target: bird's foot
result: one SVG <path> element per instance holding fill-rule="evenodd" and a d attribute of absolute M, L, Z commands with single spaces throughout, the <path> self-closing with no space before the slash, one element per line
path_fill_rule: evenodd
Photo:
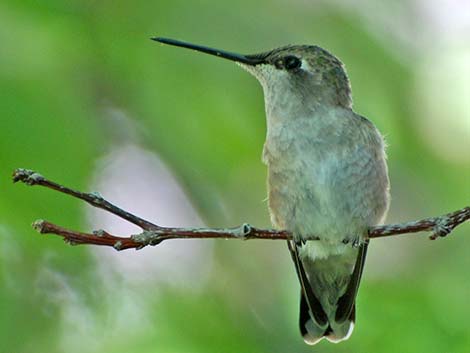
<path fill-rule="evenodd" d="M 342 240 L 342 243 L 346 245 L 350 243 L 352 247 L 355 248 L 359 247 L 363 242 L 363 240 L 361 237 L 357 236 L 349 236 L 351 237 L 347 237 Z"/>

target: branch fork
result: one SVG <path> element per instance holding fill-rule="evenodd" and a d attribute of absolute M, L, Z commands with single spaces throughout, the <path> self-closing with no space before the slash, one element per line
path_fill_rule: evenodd
<path fill-rule="evenodd" d="M 34 171 L 26 169 L 16 169 L 13 174 L 13 182 L 21 182 L 31 186 L 38 185 L 63 193 L 82 200 L 94 207 L 102 209 L 140 227 L 143 232 L 126 237 L 113 235 L 104 230 L 96 230 L 89 234 L 68 229 L 44 220 L 38 220 L 33 223 L 33 228 L 41 234 L 51 234 L 61 236 L 65 242 L 73 245 L 86 244 L 106 246 L 112 247 L 118 251 L 132 248 L 138 250 L 148 246 L 155 246 L 168 239 L 184 239 L 217 238 L 246 240 L 255 239 L 287 240 L 292 239 L 292 234 L 285 230 L 261 229 L 246 223 L 234 228 L 184 228 L 162 227 L 124 210 L 106 200 L 97 192 L 86 193 L 77 191 L 52 181 Z M 448 235 L 457 227 L 470 219 L 470 205 L 459 210 L 439 216 L 405 223 L 375 226 L 370 228 L 368 233 L 369 239 L 426 231 L 431 232 L 430 239 L 434 240 Z M 320 240 L 315 236 L 311 236 L 308 241 Z"/>

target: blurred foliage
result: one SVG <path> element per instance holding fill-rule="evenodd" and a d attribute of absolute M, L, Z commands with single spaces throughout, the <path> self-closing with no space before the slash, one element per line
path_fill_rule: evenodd
<path fill-rule="evenodd" d="M 297 283 L 284 244 L 217 242 L 211 281 L 198 293 L 164 287 L 158 296 L 143 296 L 148 308 L 144 322 L 113 332 L 106 328 L 116 307 L 103 305 L 104 291 L 95 273 L 96 259 L 90 255 L 90 248 L 65 246 L 60 241 L 36 236 L 29 223 L 41 217 L 77 229 L 87 229 L 83 204 L 50 191 L 9 184 L 10 173 L 17 167 L 31 168 L 67 185 L 88 191 L 98 158 L 129 135 L 126 127 L 109 118 L 109 108 L 124 111 L 136 128 L 136 142 L 157 153 L 169 165 L 209 226 L 224 226 L 248 222 L 261 226 L 269 226 L 265 202 L 265 167 L 259 162 L 265 131 L 262 91 L 254 79 L 228 62 L 174 48 L 162 47 L 148 39 L 153 35 L 167 36 L 245 53 L 257 52 L 288 43 L 314 43 L 328 48 L 346 63 L 353 87 L 356 110 L 374 121 L 387 137 L 393 200 L 389 221 L 405 220 L 444 213 L 468 205 L 470 166 L 436 155 L 416 124 L 415 85 L 417 61 L 389 37 L 380 37 L 365 25 L 357 13 L 327 2 L 240 1 L 236 2 L 204 1 L 192 4 L 185 1 L 4 1 L 0 4 L 0 338 L 0 352 L 320 352 L 464 352 L 470 345 L 468 294 L 470 290 L 469 226 L 465 225 L 444 241 L 428 242 L 423 236 L 378 240 L 372 246 L 367 269 L 358 300 L 358 323 L 351 340 L 335 346 L 324 342 L 313 348 L 306 346 L 297 331 Z M 75 332 L 77 346 L 64 347 L 64 333 L 73 328 L 74 314 L 63 311 L 78 292 L 81 312 L 90 314 L 97 321 L 94 334 Z M 71 287 L 58 288 L 58 282 Z"/>

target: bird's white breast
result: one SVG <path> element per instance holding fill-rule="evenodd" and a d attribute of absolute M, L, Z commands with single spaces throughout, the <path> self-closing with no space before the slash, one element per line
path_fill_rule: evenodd
<path fill-rule="evenodd" d="M 305 247 L 316 253 L 312 257 L 324 257 L 345 251 L 343 240 L 347 238 L 363 238 L 369 226 L 379 223 L 388 206 L 388 180 L 382 141 L 376 130 L 370 122 L 365 123 L 348 112 L 333 110 L 322 115 L 299 118 L 280 123 L 268 124 L 268 131 L 262 159 L 268 166 L 268 186 L 270 215 L 274 226 L 292 231 L 296 236 L 304 240 L 313 235 L 322 239 L 312 247 Z"/>

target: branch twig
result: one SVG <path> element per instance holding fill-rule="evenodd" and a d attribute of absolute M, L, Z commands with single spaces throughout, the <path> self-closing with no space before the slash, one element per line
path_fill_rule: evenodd
<path fill-rule="evenodd" d="M 98 193 L 85 193 L 73 190 L 49 180 L 34 171 L 23 169 L 17 169 L 13 174 L 13 182 L 19 181 L 29 185 L 38 185 L 46 187 L 85 201 L 94 207 L 101 208 L 138 226 L 143 230 L 141 233 L 132 235 L 128 237 L 115 236 L 103 230 L 99 230 L 92 233 L 83 233 L 64 228 L 47 221 L 39 220 L 33 223 L 33 227 L 40 233 L 60 235 L 66 242 L 74 245 L 83 244 L 90 244 L 114 247 L 117 251 L 131 248 L 138 249 L 151 245 L 157 245 L 165 240 L 172 239 L 216 238 L 233 239 L 262 239 L 281 240 L 292 239 L 292 234 L 284 230 L 259 229 L 248 224 L 233 228 L 181 228 L 161 227 L 134 215 L 114 205 L 106 200 Z M 470 205 L 456 211 L 440 216 L 404 223 L 377 226 L 369 228 L 369 239 L 375 238 L 427 231 L 431 232 L 430 239 L 434 240 L 439 237 L 444 237 L 453 231 L 456 227 L 470 219 Z M 315 235 L 308 240 L 320 240 Z"/>
<path fill-rule="evenodd" d="M 31 170 L 23 169 L 16 169 L 13 174 L 13 182 L 16 182 L 20 181 L 30 186 L 37 185 L 43 186 L 82 200 L 97 208 L 105 210 L 134 224 L 145 230 L 150 230 L 159 229 L 160 227 L 150 222 L 140 218 L 114 205 L 106 200 L 97 192 L 85 193 L 74 190 L 44 178 L 42 175 Z"/>

